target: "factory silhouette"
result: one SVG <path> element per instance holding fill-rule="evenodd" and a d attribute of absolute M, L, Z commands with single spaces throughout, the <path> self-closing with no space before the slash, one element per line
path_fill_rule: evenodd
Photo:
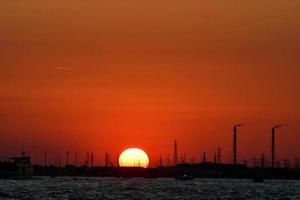
<path fill-rule="evenodd" d="M 173 156 L 171 161 L 170 153 L 165 155 L 165 163 L 162 155 L 160 155 L 158 163 L 156 167 L 148 168 L 143 168 L 137 165 L 133 167 L 120 167 L 112 161 L 108 152 L 105 153 L 104 166 L 94 166 L 94 152 L 86 152 L 84 163 L 79 163 L 79 156 L 78 152 L 71 153 L 66 151 L 65 157 L 65 165 L 62 165 L 62 156 L 60 152 L 55 156 L 54 163 L 48 164 L 48 153 L 44 151 L 44 163 L 32 166 L 31 161 L 30 154 L 25 152 L 23 149 L 20 157 L 14 157 L 0 161 L 0 178 L 29 178 L 33 176 L 102 176 L 125 177 L 144 177 L 148 178 L 165 177 L 177 177 L 187 173 L 191 176 L 196 177 L 223 178 L 258 178 L 277 178 L 300 179 L 300 172 L 299 159 L 297 158 L 292 161 L 286 159 L 282 162 L 276 160 L 276 130 L 284 125 L 276 125 L 271 128 L 271 159 L 270 163 L 263 153 L 260 158 L 253 158 L 250 165 L 245 160 L 242 164 L 238 162 L 238 130 L 244 124 L 237 124 L 233 126 L 232 163 L 223 163 L 221 157 L 221 147 L 219 146 L 215 152 L 212 161 L 207 160 L 206 152 L 202 152 L 202 156 L 200 162 L 194 162 L 193 158 L 190 163 L 186 161 L 186 155 L 183 153 L 179 159 L 178 152 L 178 143 L 175 139 L 173 146 Z"/>

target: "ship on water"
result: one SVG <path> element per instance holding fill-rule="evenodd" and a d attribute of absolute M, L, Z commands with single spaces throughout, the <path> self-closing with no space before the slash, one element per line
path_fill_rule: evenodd
<path fill-rule="evenodd" d="M 3 161 L 0 161 L 0 178 L 3 179 L 28 179 L 32 178 L 33 174 L 33 169 L 30 156 L 26 156 L 25 152 L 23 150 L 20 157 L 10 157 L 10 158 Z"/>

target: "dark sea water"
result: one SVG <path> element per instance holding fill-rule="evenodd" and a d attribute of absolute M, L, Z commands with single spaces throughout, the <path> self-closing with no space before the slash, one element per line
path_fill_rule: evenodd
<path fill-rule="evenodd" d="M 62 200 L 67 199 L 115 199 L 119 200 L 140 199 L 162 200 L 169 199 L 227 199 L 234 199 L 238 200 L 249 199 L 287 199 L 300 200 L 300 181 L 284 180 L 266 180 L 265 183 L 254 183 L 250 180 L 224 179 L 195 179 L 191 181 L 182 181 L 178 180 L 161 178 L 157 179 L 151 179 L 135 178 L 131 179 L 113 178 L 49 178 L 39 178 L 32 180 L 0 180 L 0 199 L 31 199 L 35 200 L 48 199 Z"/>

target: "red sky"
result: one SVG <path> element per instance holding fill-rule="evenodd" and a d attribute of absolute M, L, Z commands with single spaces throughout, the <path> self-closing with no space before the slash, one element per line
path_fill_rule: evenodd
<path fill-rule="evenodd" d="M 197 0 L 156 0 L 152 1 L 134 0 L 115 0 L 109 1 L 87 0 L 83 1 L 57 0 L 46 1 L 32 0 L 21 1 L 15 0 L 1 0 L 0 7 L 0 156 L 19 152 L 22 145 L 32 153 L 35 163 L 42 160 L 42 152 L 47 151 L 53 155 L 59 152 L 82 152 L 82 158 L 86 151 L 93 151 L 97 156 L 97 162 L 103 163 L 103 156 L 106 151 L 116 154 L 128 147 L 142 147 L 150 156 L 150 164 L 155 164 L 160 154 L 172 153 L 172 147 L 175 137 L 179 143 L 179 154 L 186 153 L 189 159 L 193 157 L 198 160 L 202 151 L 207 151 L 210 160 L 218 144 L 223 148 L 223 161 L 228 161 L 231 153 L 233 123 L 242 122 L 247 124 L 240 129 L 238 148 L 239 160 L 270 153 L 270 130 L 273 125 L 282 123 L 287 125 L 278 131 L 278 158 L 282 159 L 286 157 L 292 159 L 300 154 L 299 138 L 300 134 L 300 79 L 300 5 L 299 1 L 261 0 L 242 1 L 220 0 L 201 1 Z"/>

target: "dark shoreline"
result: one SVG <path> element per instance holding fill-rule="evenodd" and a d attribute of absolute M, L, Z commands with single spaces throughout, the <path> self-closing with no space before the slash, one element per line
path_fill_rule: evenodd
<path fill-rule="evenodd" d="M 187 174 L 196 178 L 220 178 L 224 179 L 228 178 L 232 179 L 251 179 L 258 176 L 267 179 L 287 179 L 300 180 L 300 169 L 288 168 L 262 168 L 258 167 L 254 168 L 248 167 L 244 165 L 219 164 L 211 163 L 200 163 L 198 164 L 179 164 L 175 166 L 150 168 L 132 167 L 100 167 L 96 166 L 94 167 L 82 166 L 78 167 L 70 165 L 62 167 L 34 165 L 33 168 L 34 176 L 47 176 L 58 177 L 62 176 L 77 177 L 117 177 L 130 178 L 134 177 L 151 178 L 172 178 L 186 174 Z"/>

